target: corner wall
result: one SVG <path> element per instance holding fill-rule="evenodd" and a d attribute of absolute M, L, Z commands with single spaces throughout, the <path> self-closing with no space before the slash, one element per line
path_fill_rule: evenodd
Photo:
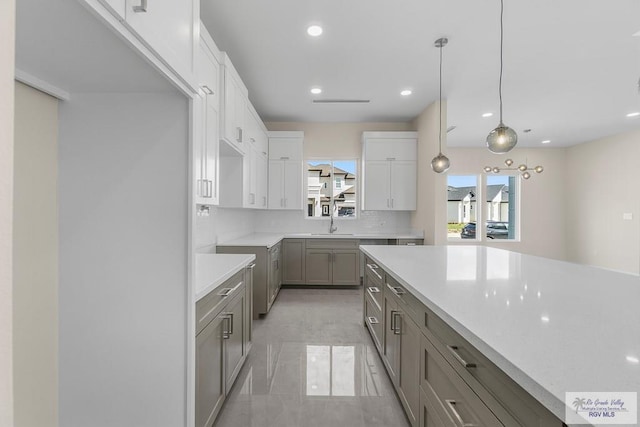
<path fill-rule="evenodd" d="M 12 286 L 12 261 L 13 239 L 12 235 L 13 195 L 14 97 L 15 26 L 15 0 L 2 0 L 0 4 L 0 426 L 12 426 L 14 422 L 13 415 L 13 407 L 12 322 L 13 301 Z"/>
<path fill-rule="evenodd" d="M 444 200 L 446 210 L 446 174 L 435 174 L 431 168 L 431 161 L 438 153 L 438 130 L 439 100 L 430 105 L 415 119 L 413 124 L 418 133 L 417 184 L 417 210 L 411 214 L 411 225 L 413 229 L 424 230 L 424 243 L 429 245 L 438 244 L 446 244 L 446 226 L 442 227 L 437 226 L 442 222 L 446 223 L 446 211 L 439 208 L 437 203 L 440 199 Z M 442 125 L 443 129 L 442 140 L 443 151 L 445 155 L 449 156 L 446 146 L 446 100 L 442 106 Z"/>
<path fill-rule="evenodd" d="M 58 101 L 54 98 L 28 86 L 16 82 L 15 100 L 14 221 L 13 267 L 14 275 L 14 341 L 14 410 L 15 426 L 58 426 L 58 187 L 57 155 L 58 151 Z"/>
<path fill-rule="evenodd" d="M 635 131 L 573 146 L 567 149 L 566 199 L 567 207 L 566 215 L 568 251 L 568 260 L 636 274 L 640 274 L 640 191 L 638 187 L 640 172 L 640 131 Z M 622 219 L 625 213 L 631 214 L 632 218 L 628 220 Z"/>

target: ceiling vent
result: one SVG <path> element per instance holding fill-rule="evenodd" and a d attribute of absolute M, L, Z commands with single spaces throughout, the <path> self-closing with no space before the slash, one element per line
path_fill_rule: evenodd
<path fill-rule="evenodd" d="M 343 104 L 350 103 L 369 103 L 370 101 L 371 100 L 357 99 L 322 99 L 320 100 L 314 100 L 311 102 L 316 103 L 324 104 L 331 103 L 339 103 Z"/>

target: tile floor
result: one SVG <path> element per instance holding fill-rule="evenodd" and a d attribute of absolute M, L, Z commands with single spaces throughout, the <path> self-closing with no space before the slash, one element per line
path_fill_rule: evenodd
<path fill-rule="evenodd" d="M 404 427 L 410 426 L 368 332 L 362 324 L 362 289 L 315 289 L 283 288 L 269 314 L 264 318 L 254 321 L 253 348 L 216 422 L 215 427 Z"/>

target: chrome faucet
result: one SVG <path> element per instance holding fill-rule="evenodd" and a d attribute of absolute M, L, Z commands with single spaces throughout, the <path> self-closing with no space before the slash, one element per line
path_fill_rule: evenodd
<path fill-rule="evenodd" d="M 334 200 L 334 202 L 333 211 L 330 216 L 330 224 L 329 233 L 331 234 L 338 230 L 338 226 L 334 226 L 334 212 L 335 212 L 337 207 Z"/>

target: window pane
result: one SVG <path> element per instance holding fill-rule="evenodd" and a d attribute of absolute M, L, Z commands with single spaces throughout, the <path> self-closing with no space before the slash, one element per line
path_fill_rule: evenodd
<path fill-rule="evenodd" d="M 448 237 L 451 240 L 466 239 L 476 239 L 477 197 L 477 184 L 478 180 L 477 176 L 464 176 L 448 175 L 448 185 L 447 217 L 448 227 Z"/>
<path fill-rule="evenodd" d="M 324 160 L 307 161 L 307 217 L 328 217 L 332 215 L 336 217 L 356 217 L 357 186 L 356 182 L 357 160 L 344 160 L 338 161 Z"/>
<path fill-rule="evenodd" d="M 487 176 L 486 198 L 487 212 L 486 234 L 488 240 L 501 239 L 516 239 L 516 216 L 517 176 L 497 175 Z"/>
<path fill-rule="evenodd" d="M 316 161 L 307 161 L 307 186 L 308 190 L 307 217 L 319 217 L 323 216 L 328 217 L 330 213 L 330 208 L 332 188 L 332 162 L 328 160 L 320 160 Z"/>
<path fill-rule="evenodd" d="M 357 198 L 356 191 L 356 166 L 357 164 L 355 160 L 349 161 L 334 161 L 334 192 L 333 190 L 334 206 L 333 215 L 336 217 L 355 217 L 356 213 L 356 202 Z"/>

